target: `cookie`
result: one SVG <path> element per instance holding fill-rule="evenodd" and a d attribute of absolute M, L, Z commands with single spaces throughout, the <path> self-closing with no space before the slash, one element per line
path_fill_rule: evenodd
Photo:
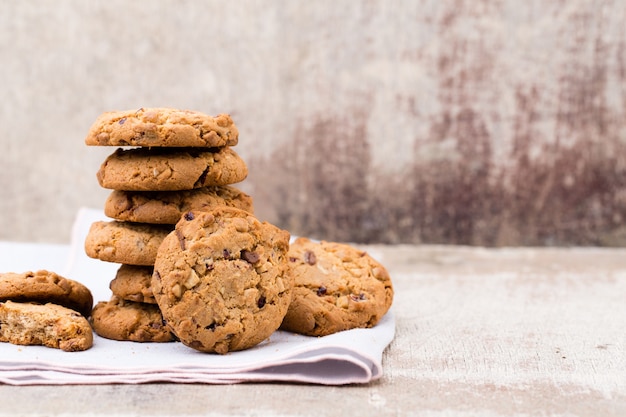
<path fill-rule="evenodd" d="M 156 257 L 157 249 L 167 234 L 172 230 L 172 226 L 113 221 L 98 221 L 92 223 L 85 240 L 85 252 L 89 257 L 109 262 L 136 265 L 153 265 Z"/>
<path fill-rule="evenodd" d="M 391 306 L 394 292 L 389 274 L 384 267 L 365 252 L 346 244 L 331 242 L 315 242 L 305 238 L 298 238 L 291 244 L 288 256 L 290 268 L 295 278 L 292 301 L 280 329 L 313 336 L 322 336 L 354 328 L 366 328 L 375 326 Z"/>
<path fill-rule="evenodd" d="M 289 233 L 269 223 L 261 222 L 248 212 L 236 208 L 221 207 L 210 211 L 192 211 L 185 214 L 177 224 L 174 231 L 165 238 L 157 254 L 152 281 L 153 292 L 164 317 L 173 331 L 184 344 L 199 351 L 223 354 L 252 347 L 269 337 L 280 325 L 290 302 L 293 279 L 287 272 L 286 256 L 289 245 Z"/>
<path fill-rule="evenodd" d="M 119 148 L 103 162 L 97 174 L 97 178 L 101 187 L 109 189 L 132 191 L 174 191 L 194 189 L 214 185 L 227 185 L 241 182 L 247 177 L 248 169 L 241 157 L 230 148 L 141 148 L 125 149 Z"/>
<path fill-rule="evenodd" d="M 85 139 L 85 144 L 93 146 L 135 146 L 158 147 L 212 147 L 235 146 L 238 141 L 238 130 L 230 116 L 224 113 L 214 117 L 195 111 L 166 108 L 142 108 L 137 110 L 105 112 L 98 117 L 91 127 Z"/>
<path fill-rule="evenodd" d="M 111 300 L 98 302 L 92 312 L 92 325 L 95 332 L 100 336 L 109 339 L 121 341 L 146 342 L 169 342 L 177 340 L 166 324 L 157 305 L 125 301 L 112 295 Z"/>
<path fill-rule="evenodd" d="M 15 273 L 11 272 L 5 273 L 0 273 L 0 301 L 10 300 L 20 302 L 54 303 L 74 310 L 87 317 L 89 316 L 93 305 L 93 299 L 91 291 L 84 285 L 76 281 L 65 278 L 53 272 L 42 270 L 33 272 Z"/>
<path fill-rule="evenodd" d="M 9 301 L 0 302 L 0 342 L 7 342 L 20 345 L 41 345 L 70 352 L 87 350 L 93 345 L 93 334 L 89 323 L 86 318 L 74 310 L 58 305 L 50 303 L 45 304 L 25 303 Z"/>
<path fill-rule="evenodd" d="M 141 192 L 115 190 L 110 194 L 105 203 L 104 210 L 105 215 L 114 219 L 125 221 L 158 224 L 176 224 L 183 214 L 192 210 L 205 210 L 220 205 L 224 205 L 239 208 L 252 213 L 253 209 L 252 197 L 234 187 L 225 185 L 204 187 L 192 190 L 152 192 L 145 191 Z"/>
<path fill-rule="evenodd" d="M 109 287 L 114 295 L 123 300 L 137 302 L 152 304 L 156 304 L 151 287 L 151 279 L 153 272 L 153 266 L 121 265 L 116 274 L 115 278 L 110 282 Z"/>

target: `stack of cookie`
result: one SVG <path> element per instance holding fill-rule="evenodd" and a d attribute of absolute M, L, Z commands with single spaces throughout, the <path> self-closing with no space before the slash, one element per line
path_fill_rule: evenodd
<path fill-rule="evenodd" d="M 112 299 L 98 303 L 91 313 L 94 330 L 101 336 L 116 340 L 149 341 L 171 341 L 176 339 L 163 323 L 162 315 L 151 290 L 151 279 L 158 248 L 184 213 L 194 210 L 205 210 L 215 206 L 228 206 L 253 213 L 252 198 L 232 185 L 244 180 L 248 172 L 246 164 L 232 148 L 238 143 L 238 131 L 230 116 L 224 114 L 213 117 L 198 112 L 165 108 L 143 108 L 139 110 L 103 113 L 93 124 L 85 140 L 86 145 L 118 147 L 102 164 L 96 176 L 101 187 L 112 190 L 104 206 L 104 213 L 113 220 L 93 223 L 85 241 L 85 250 L 88 256 L 104 261 L 122 264 L 111 282 Z"/>

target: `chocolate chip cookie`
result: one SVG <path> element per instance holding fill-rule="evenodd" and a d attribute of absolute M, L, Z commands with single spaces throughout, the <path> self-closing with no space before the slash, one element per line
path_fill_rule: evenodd
<path fill-rule="evenodd" d="M 375 326 L 391 306 L 394 292 L 389 274 L 384 267 L 365 252 L 346 244 L 331 242 L 315 242 L 305 238 L 298 238 L 291 244 L 288 256 L 290 269 L 295 277 L 292 301 L 280 329 L 313 336 L 322 336 L 354 328 L 365 328 Z"/>
<path fill-rule="evenodd" d="M 114 190 L 105 202 L 104 211 L 107 216 L 118 220 L 144 223 L 161 224 L 176 224 L 183 214 L 191 210 L 205 210 L 220 205 L 224 205 L 239 208 L 252 213 L 253 209 L 252 197 L 232 186 L 212 186 L 199 188 L 192 190 L 155 192 L 143 191 L 128 191 Z"/>
<path fill-rule="evenodd" d="M 261 222 L 251 214 L 243 210 L 225 207 L 221 207 L 210 211 L 190 211 L 183 216 L 174 229 L 164 240 L 158 251 L 152 281 L 153 292 L 164 317 L 173 331 L 184 344 L 199 351 L 224 353 L 253 347 L 270 336 L 280 325 L 291 300 L 292 276 L 288 274 L 286 257 L 289 246 L 289 233 L 269 223 Z"/>
<path fill-rule="evenodd" d="M 109 287 L 114 295 L 123 300 L 151 304 L 157 304 L 151 288 L 151 280 L 153 272 L 153 266 L 121 265 L 116 274 L 115 278 L 110 282 Z"/>
<path fill-rule="evenodd" d="M 172 191 L 187 190 L 214 185 L 229 185 L 243 181 L 247 177 L 248 171 L 247 166 L 240 156 L 229 147 L 223 148 L 141 148 L 125 149 L 119 148 L 105 159 L 97 173 L 97 178 L 101 187 L 109 189 L 132 191 Z"/>
<path fill-rule="evenodd" d="M 165 108 L 142 108 L 137 110 L 105 112 L 98 117 L 91 127 L 85 139 L 86 145 L 99 146 L 134 146 L 157 147 L 212 147 L 235 146 L 238 141 L 238 130 L 230 116 L 224 113 L 214 117 L 196 111 Z"/>
<path fill-rule="evenodd" d="M 7 342 L 20 345 L 41 345 L 53 348 L 57 348 L 68 352 L 89 350 L 93 343 L 93 334 L 89 323 L 86 318 L 73 309 L 50 303 L 45 304 L 25 303 L 9 301 L 0 302 L 0 342 Z"/>
<path fill-rule="evenodd" d="M 158 225 L 113 221 L 97 221 L 92 223 L 85 240 L 85 252 L 90 257 L 104 261 L 125 264 L 149 266 L 154 264 L 158 247 L 173 227 L 169 225 Z"/>
<path fill-rule="evenodd" d="M 145 342 L 169 342 L 177 340 L 166 324 L 157 305 L 122 300 L 116 296 L 112 296 L 111 300 L 98 302 L 92 311 L 92 323 L 94 331 L 100 336 L 109 339 L 122 341 Z"/>
<path fill-rule="evenodd" d="M 93 299 L 91 291 L 81 283 L 61 276 L 53 272 L 45 270 L 33 271 L 21 273 L 0 273 L 0 301 L 10 300 L 20 302 L 54 303 L 75 310 L 86 317 L 90 315 L 93 304 Z"/>

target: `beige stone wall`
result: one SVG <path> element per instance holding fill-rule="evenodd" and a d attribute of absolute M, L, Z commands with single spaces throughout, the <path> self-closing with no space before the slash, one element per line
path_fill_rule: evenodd
<path fill-rule="evenodd" d="M 622 1 L 386 1 L 136 1 L 37 0 L 25 2 L 0 1 L 0 145 L 0 239 L 67 242 L 72 220 L 79 206 L 101 207 L 109 191 L 99 189 L 94 173 L 111 149 L 86 148 L 82 140 L 91 123 L 102 111 L 157 106 L 188 108 L 210 113 L 229 112 L 241 130 L 237 150 L 250 166 L 250 177 L 240 186 L 254 196 L 258 215 L 296 233 L 337 240 L 482 244 L 626 244 L 626 4 Z"/>

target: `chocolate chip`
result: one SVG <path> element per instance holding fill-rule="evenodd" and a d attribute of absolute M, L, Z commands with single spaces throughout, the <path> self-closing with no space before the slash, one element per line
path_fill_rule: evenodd
<path fill-rule="evenodd" d="M 314 252 L 310 251 L 305 251 L 303 255 L 304 262 L 310 265 L 315 265 L 316 261 L 316 257 Z"/>
<path fill-rule="evenodd" d="M 153 275 L 157 280 L 161 281 L 161 277 L 160 273 L 156 270 L 154 270 Z"/>
<path fill-rule="evenodd" d="M 121 125 L 123 125 L 127 119 L 126 117 L 122 118 L 117 122 Z"/>
<path fill-rule="evenodd" d="M 202 173 L 194 184 L 194 186 L 198 187 L 203 186 L 205 185 L 206 177 L 208 176 L 210 169 L 210 167 L 207 167 Z"/>
<path fill-rule="evenodd" d="M 192 341 L 189 345 L 190 347 L 195 349 L 200 350 L 204 348 L 203 344 L 199 341 Z"/>
<path fill-rule="evenodd" d="M 258 308 L 263 308 L 266 303 L 266 299 L 265 296 L 261 296 L 257 302 Z"/>
<path fill-rule="evenodd" d="M 318 296 L 322 296 L 326 294 L 327 292 L 327 288 L 324 286 L 320 286 L 316 292 Z"/>
<path fill-rule="evenodd" d="M 223 251 L 223 255 L 224 259 L 230 259 L 230 253 L 228 249 L 224 249 Z"/>
<path fill-rule="evenodd" d="M 250 263 L 250 264 L 254 264 L 258 262 L 260 260 L 260 256 L 258 253 L 249 251 L 247 250 L 242 250 L 241 253 L 241 258 Z"/>
<path fill-rule="evenodd" d="M 204 328 L 207 330 L 215 331 L 216 326 L 217 326 L 215 322 L 214 322 Z"/>
<path fill-rule="evenodd" d="M 193 220 L 195 216 L 194 216 L 193 212 L 188 212 L 184 214 L 184 219 L 188 221 L 189 221 Z"/>
<path fill-rule="evenodd" d="M 299 260 L 295 257 L 289 257 L 289 261 L 291 262 L 295 262 Z"/>

